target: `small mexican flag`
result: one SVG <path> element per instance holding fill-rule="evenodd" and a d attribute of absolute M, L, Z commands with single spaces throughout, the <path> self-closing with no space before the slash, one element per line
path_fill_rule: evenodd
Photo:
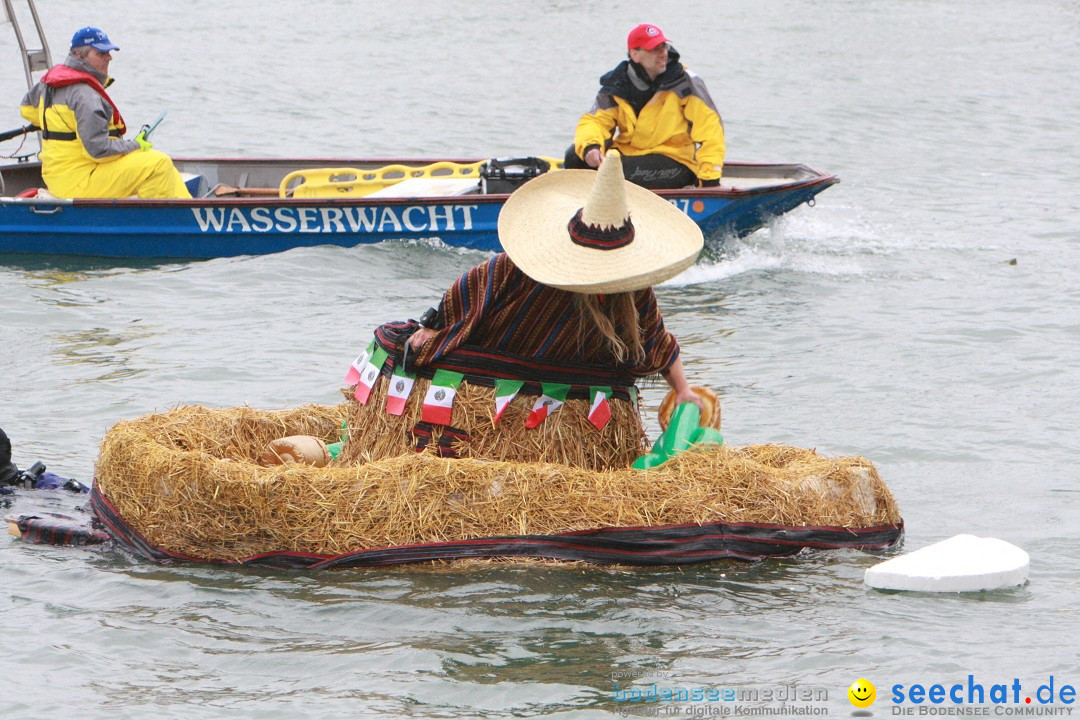
<path fill-rule="evenodd" d="M 496 412 L 493 418 L 493 427 L 497 424 L 506 408 L 518 393 L 524 385 L 524 381 L 503 379 L 497 379 L 495 389 L 495 400 Z"/>
<path fill-rule="evenodd" d="M 525 424 L 525 428 L 535 428 L 540 424 L 550 415 L 559 409 L 563 404 L 570 389 L 570 385 L 557 383 L 541 383 L 542 393 L 535 403 Z"/>
<path fill-rule="evenodd" d="M 459 386 L 463 379 L 462 373 L 438 369 L 434 375 L 423 402 L 421 420 L 432 424 L 447 425 L 451 424 L 453 402 Z"/>
<path fill-rule="evenodd" d="M 360 380 L 362 376 L 363 370 L 369 359 L 371 359 L 375 346 L 375 342 L 373 339 L 365 350 L 353 361 L 349 368 L 345 377 L 345 383 L 350 386 L 357 384 Z"/>
<path fill-rule="evenodd" d="M 407 400 L 413 388 L 415 381 L 415 376 L 406 374 L 400 365 L 396 365 L 391 376 L 386 401 L 385 409 L 388 414 L 399 416 L 403 414 Z"/>
<path fill-rule="evenodd" d="M 588 419 L 598 430 L 602 430 L 611 419 L 611 410 L 609 400 L 613 392 L 611 387 L 603 386 L 590 387 L 590 398 L 591 402 Z"/>
<path fill-rule="evenodd" d="M 379 346 L 374 352 L 371 358 L 365 366 L 362 372 L 354 394 L 355 399 L 361 404 L 366 404 L 375 383 L 388 356 L 387 352 Z"/>

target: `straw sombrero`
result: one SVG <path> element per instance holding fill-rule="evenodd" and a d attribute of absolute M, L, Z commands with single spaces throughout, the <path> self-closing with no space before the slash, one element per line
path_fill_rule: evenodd
<path fill-rule="evenodd" d="M 611 149 L 598 170 L 565 170 L 544 174 L 528 182 L 510 196 L 499 215 L 498 228 L 499 240 L 512 261 L 529 277 L 544 285 L 585 294 L 624 292 L 650 287 L 674 276 L 694 263 L 703 246 L 703 235 L 696 223 L 670 203 L 649 190 L 624 180 L 620 153 Z"/>

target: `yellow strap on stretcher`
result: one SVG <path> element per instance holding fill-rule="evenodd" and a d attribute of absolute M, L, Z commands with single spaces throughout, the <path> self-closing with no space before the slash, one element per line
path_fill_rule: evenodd
<path fill-rule="evenodd" d="M 488 161 L 484 160 L 468 164 L 442 161 L 419 167 L 393 164 L 370 170 L 351 168 L 319 168 L 294 171 L 285 176 L 279 187 L 279 197 L 310 198 L 338 198 L 361 197 L 411 178 L 479 178 L 480 167 Z M 541 156 L 550 165 L 550 171 L 563 169 L 563 159 Z"/>

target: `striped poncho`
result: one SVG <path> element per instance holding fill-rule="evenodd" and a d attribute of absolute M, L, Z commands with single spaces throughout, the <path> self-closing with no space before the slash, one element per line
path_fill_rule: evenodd
<path fill-rule="evenodd" d="M 634 292 L 645 356 L 641 362 L 618 364 L 603 337 L 588 319 L 583 321 L 575 305 L 573 293 L 539 284 L 521 272 L 504 252 L 463 274 L 446 293 L 440 305 L 439 330 L 424 345 L 416 358 L 417 365 L 437 363 L 463 345 L 483 348 L 489 351 L 558 362 L 608 366 L 634 377 L 644 377 L 665 371 L 679 357 L 679 344 L 666 329 L 651 288 Z"/>

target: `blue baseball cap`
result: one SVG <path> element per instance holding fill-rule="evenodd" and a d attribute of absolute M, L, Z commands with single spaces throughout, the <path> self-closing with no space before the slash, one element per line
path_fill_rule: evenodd
<path fill-rule="evenodd" d="M 97 28 L 91 27 L 84 27 L 76 32 L 72 38 L 71 47 L 74 48 L 78 47 L 89 46 L 101 52 L 108 52 L 114 50 L 119 50 L 119 47 L 111 42 L 105 32 Z"/>

